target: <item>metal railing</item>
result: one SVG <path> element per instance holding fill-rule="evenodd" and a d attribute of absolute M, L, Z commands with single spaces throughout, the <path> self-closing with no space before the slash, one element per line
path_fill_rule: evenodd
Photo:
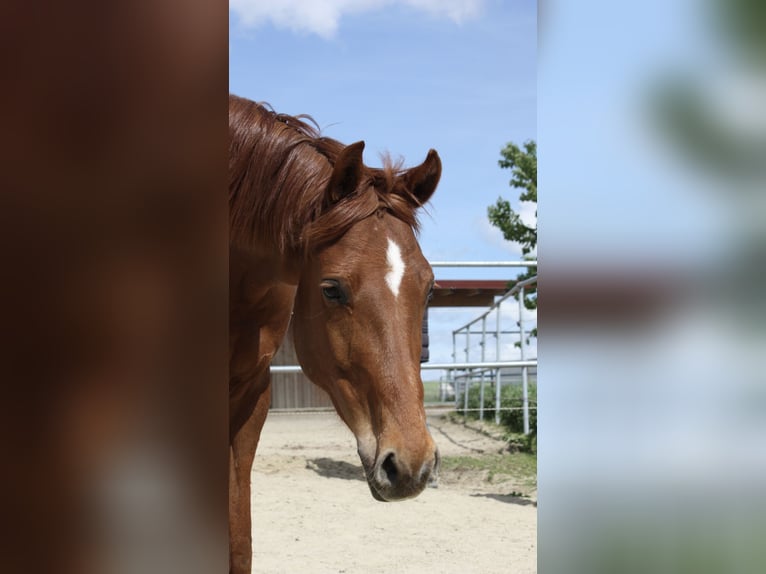
<path fill-rule="evenodd" d="M 513 360 L 511 361 L 496 361 L 467 363 L 424 363 L 419 366 L 423 370 L 442 370 L 485 369 L 491 369 L 519 367 L 524 368 L 536 366 L 537 360 Z M 270 370 L 271 374 L 298 373 L 302 373 L 302 367 L 294 365 L 271 365 Z"/>
<path fill-rule="evenodd" d="M 524 288 L 537 283 L 537 275 L 523 281 L 517 283 L 506 293 L 489 307 L 485 312 L 452 333 L 453 343 L 453 364 L 457 364 L 457 337 L 465 334 L 465 363 L 471 363 L 470 358 L 471 345 L 470 340 L 471 334 L 478 334 L 470 328 L 477 323 L 481 322 L 481 339 L 479 343 L 481 350 L 481 362 L 474 363 L 479 370 L 486 359 L 487 335 L 487 318 L 494 311 L 496 315 L 496 324 L 494 334 L 496 344 L 495 357 L 499 358 L 501 354 L 501 335 L 508 332 L 501 330 L 501 307 L 504 302 L 518 293 L 519 316 L 518 325 L 520 360 L 511 366 L 521 366 L 522 391 L 523 430 L 526 435 L 530 433 L 528 386 L 528 368 L 532 366 L 537 367 L 537 360 L 526 361 L 525 354 L 526 338 L 529 333 L 524 327 Z M 494 411 L 496 424 L 500 422 L 501 388 L 502 388 L 501 367 L 497 367 L 494 371 L 495 407 Z M 479 418 L 484 419 L 484 395 L 486 371 L 480 371 L 479 412 Z M 469 391 L 474 373 L 473 368 L 467 375 L 464 382 L 463 405 L 464 413 L 468 410 Z M 459 397 L 455 376 L 452 371 L 452 381 L 455 388 L 456 408 Z"/>
<path fill-rule="evenodd" d="M 430 267 L 453 267 L 457 268 L 464 267 L 480 267 L 484 268 L 493 267 L 532 267 L 537 268 L 537 261 L 457 261 L 453 262 L 443 261 L 430 262 Z"/>

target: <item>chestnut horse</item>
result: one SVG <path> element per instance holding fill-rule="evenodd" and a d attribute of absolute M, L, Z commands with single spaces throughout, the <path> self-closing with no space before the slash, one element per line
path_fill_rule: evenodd
<path fill-rule="evenodd" d="M 434 193 L 442 171 L 438 154 L 431 149 L 422 165 L 406 170 L 386 159 L 382 169 L 371 169 L 362 163 L 363 141 L 347 146 L 319 134 L 305 116 L 294 117 L 276 113 L 262 105 L 231 95 L 229 101 L 230 303 L 230 572 L 251 572 L 250 474 L 255 452 L 270 402 L 269 363 L 285 335 L 292 314 L 295 346 L 299 361 L 309 379 L 327 391 L 340 417 L 353 432 L 372 496 L 379 501 L 393 501 L 418 496 L 438 466 L 439 454 L 426 426 L 419 362 L 423 313 L 433 284 L 433 274 L 418 245 L 416 212 Z"/>

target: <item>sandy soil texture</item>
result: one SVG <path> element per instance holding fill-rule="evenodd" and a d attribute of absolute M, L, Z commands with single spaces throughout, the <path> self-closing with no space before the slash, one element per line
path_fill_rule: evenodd
<path fill-rule="evenodd" d="M 536 492 L 515 484 L 513 478 L 487 482 L 486 471 L 444 470 L 436 488 L 428 488 L 416 499 L 394 503 L 378 503 L 370 495 L 356 451 L 354 438 L 334 413 L 287 414 L 271 413 L 266 423 L 253 470 L 253 504 L 254 572 L 263 574 L 292 573 L 407 574 L 536 573 Z M 430 415 L 429 425 L 443 457 L 497 455 L 505 444 L 448 420 L 442 416 Z M 519 490 L 528 497 L 508 495 Z"/>

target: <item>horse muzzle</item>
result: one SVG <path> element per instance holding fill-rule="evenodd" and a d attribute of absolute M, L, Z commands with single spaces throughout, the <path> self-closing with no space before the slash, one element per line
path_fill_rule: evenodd
<path fill-rule="evenodd" d="M 368 485 L 373 496 L 377 500 L 384 502 L 402 500 L 415 497 L 422 492 L 431 479 L 437 475 L 440 463 L 439 449 L 434 446 L 429 456 L 410 461 L 394 449 L 388 449 L 380 453 L 368 474 Z"/>

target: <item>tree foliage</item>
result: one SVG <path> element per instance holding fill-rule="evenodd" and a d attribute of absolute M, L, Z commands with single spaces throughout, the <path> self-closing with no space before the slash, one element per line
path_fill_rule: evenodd
<path fill-rule="evenodd" d="M 537 171 L 536 142 L 530 140 L 524 143 L 524 149 L 519 148 L 516 144 L 508 143 L 501 151 L 501 158 L 498 162 L 501 168 L 512 169 L 512 175 L 509 183 L 511 187 L 522 190 L 519 197 L 519 201 L 537 202 Z M 496 203 L 488 208 L 488 215 L 491 224 L 501 230 L 505 239 L 517 243 L 521 246 L 523 255 L 527 256 L 536 248 L 537 240 L 537 227 L 528 227 L 512 208 L 509 201 L 499 197 Z"/>
<path fill-rule="evenodd" d="M 521 190 L 519 201 L 537 203 L 537 170 L 536 141 L 530 140 L 523 143 L 523 149 L 513 143 L 508 143 L 501 151 L 501 159 L 497 162 L 501 168 L 510 169 L 512 174 L 509 184 L 512 188 Z M 520 244 L 525 259 L 534 259 L 530 255 L 537 247 L 537 226 L 529 227 L 521 219 L 519 215 L 511 206 L 509 201 L 499 197 L 496 203 L 488 208 L 488 215 L 490 223 L 501 230 L 505 239 Z M 537 284 L 525 288 L 525 295 L 524 304 L 527 309 L 537 309 Z M 528 268 L 527 272 L 520 274 L 516 279 L 516 283 L 537 275 L 537 268 Z M 537 336 L 536 328 L 529 335 Z"/>

